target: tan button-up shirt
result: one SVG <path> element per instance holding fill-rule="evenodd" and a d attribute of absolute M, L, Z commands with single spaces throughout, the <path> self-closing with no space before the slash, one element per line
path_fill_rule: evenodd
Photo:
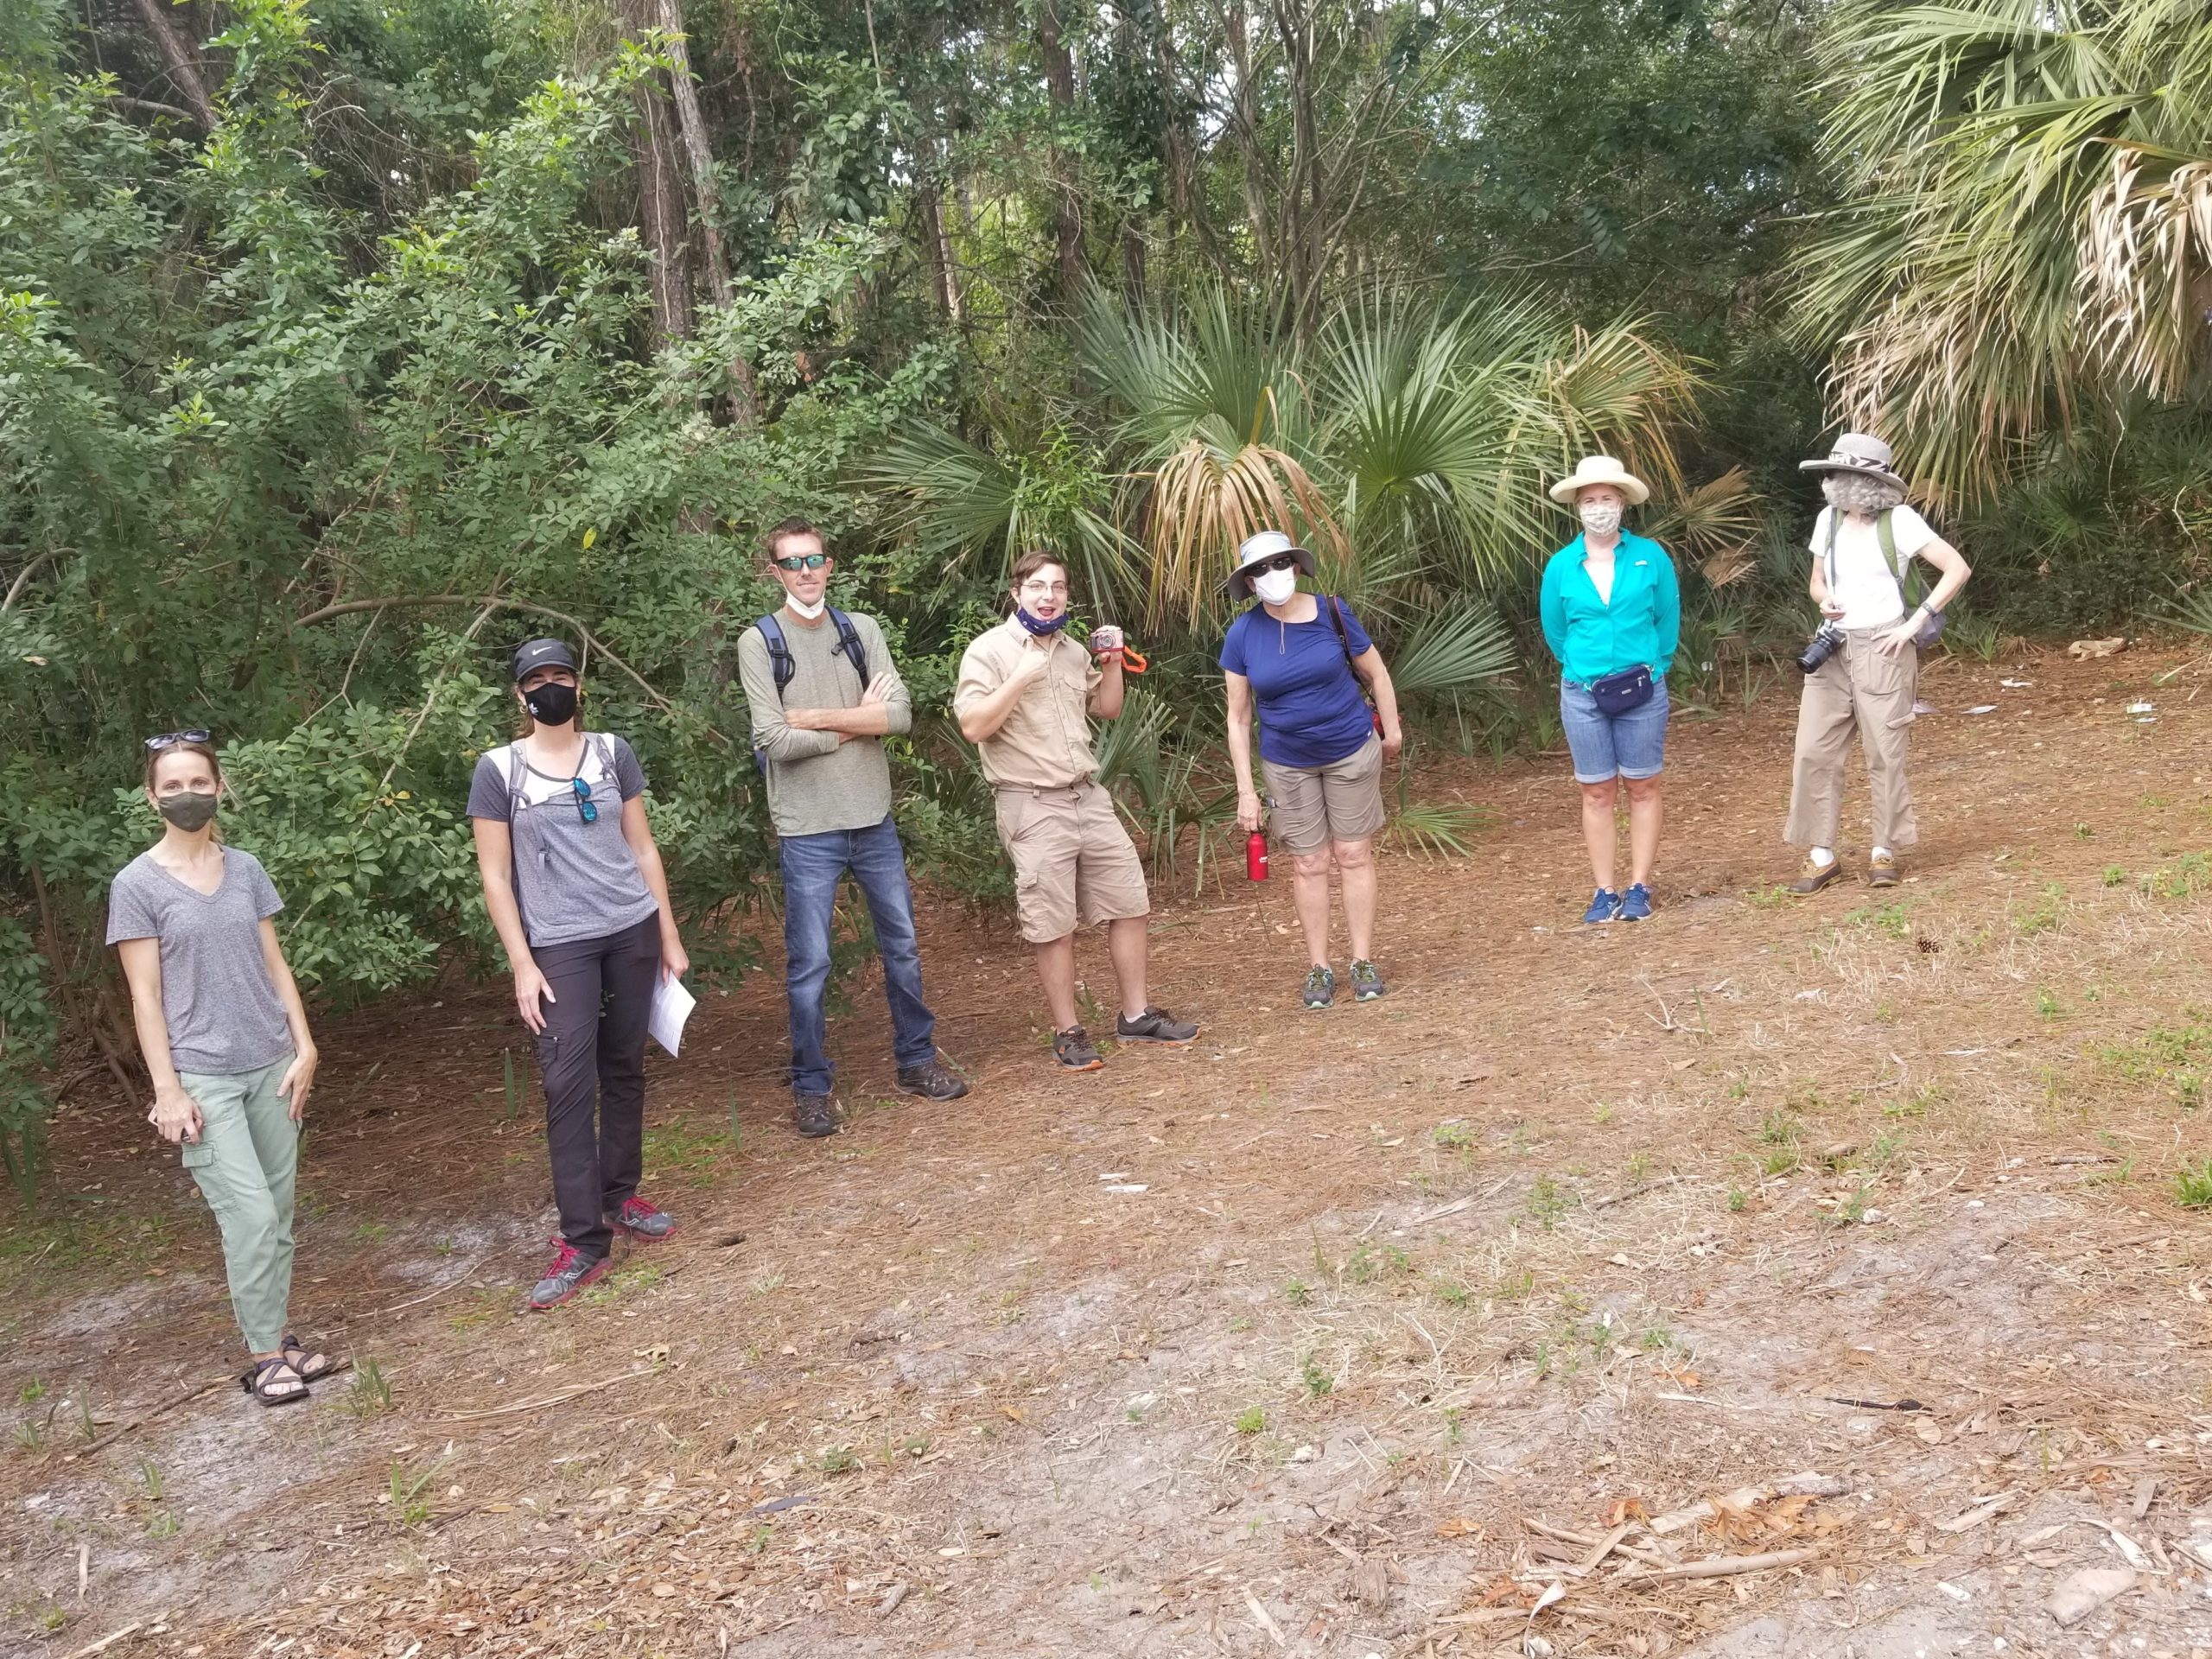
<path fill-rule="evenodd" d="M 1046 671 L 1027 687 L 999 730 L 978 747 L 985 775 L 996 787 L 1068 788 L 1091 780 L 1097 768 L 1090 742 L 1088 699 L 1103 677 L 1084 645 L 1063 632 L 1052 636 Z M 976 639 L 964 652 L 952 699 L 956 719 L 1007 683 L 1022 653 L 1031 648 L 1017 619 L 1011 619 Z"/>

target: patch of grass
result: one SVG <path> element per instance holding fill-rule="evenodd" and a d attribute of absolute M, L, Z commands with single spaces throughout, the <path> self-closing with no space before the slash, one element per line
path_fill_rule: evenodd
<path fill-rule="evenodd" d="M 448 1325 L 453 1332 L 464 1334 L 481 1328 L 497 1320 L 513 1316 L 515 1300 L 506 1290 L 486 1287 L 478 1289 L 467 1297 L 448 1315 Z"/>
<path fill-rule="evenodd" d="M 2138 1160 L 2132 1156 L 2117 1165 L 2108 1168 L 2100 1168 L 2086 1177 L 2082 1184 L 2086 1186 L 2125 1185 L 2133 1180 Z"/>
<path fill-rule="evenodd" d="M 178 1535 L 182 1529 L 181 1522 L 173 1510 L 164 1507 L 156 1510 L 149 1518 L 147 1528 L 147 1534 L 149 1538 L 157 1541 L 163 1541 Z"/>
<path fill-rule="evenodd" d="M 2053 881 L 2044 884 L 2036 901 L 2031 906 L 2016 908 L 2012 912 L 2012 924 L 2016 933 L 2023 938 L 2056 929 L 2061 922 L 2066 891 L 2062 884 Z"/>
<path fill-rule="evenodd" d="M 2198 1210 L 2212 1208 L 2212 1155 L 2196 1164 L 2184 1166 L 2175 1174 L 2173 1185 L 2177 1202 L 2185 1208 Z"/>
<path fill-rule="evenodd" d="M 2114 863 L 2105 866 L 2101 873 L 2102 884 L 2108 888 L 2124 885 L 2129 874 L 2123 866 Z"/>
<path fill-rule="evenodd" d="M 151 1458 L 141 1459 L 138 1469 L 141 1482 L 149 1500 L 158 1503 L 163 1494 L 163 1479 L 158 1465 Z"/>
<path fill-rule="evenodd" d="M 1760 1143 L 1770 1147 L 1796 1146 L 1802 1132 L 1802 1122 L 1785 1109 L 1777 1108 L 1762 1119 L 1758 1135 Z"/>
<path fill-rule="evenodd" d="M 347 1410 L 356 1416 L 365 1418 L 391 1408 L 391 1384 L 379 1361 L 365 1354 L 357 1359 L 348 1381 L 345 1404 Z"/>
<path fill-rule="evenodd" d="M 1285 1284 L 1281 1294 L 1293 1306 L 1304 1306 L 1310 1304 L 1313 1295 L 1312 1288 L 1302 1281 L 1294 1279 Z"/>
<path fill-rule="evenodd" d="M 27 1406 L 34 1405 L 45 1397 L 47 1387 L 41 1379 L 34 1378 L 19 1389 L 18 1402 Z"/>
<path fill-rule="evenodd" d="M 1309 1352 L 1300 1359 L 1300 1380 L 1309 1398 L 1319 1399 L 1330 1394 L 1333 1388 L 1333 1382 L 1329 1373 L 1320 1366 L 1315 1356 Z"/>
<path fill-rule="evenodd" d="M 2039 1016 L 2047 1020 L 2056 1018 L 2064 1012 L 2063 1007 L 2056 995 L 2047 987 L 2038 988 L 2037 997 L 2037 1011 Z"/>
<path fill-rule="evenodd" d="M 696 1187 L 710 1184 L 721 1158 L 727 1155 L 729 1147 L 721 1130 L 692 1129 L 685 1118 L 647 1130 L 644 1139 L 645 1165 L 648 1179 L 668 1185 L 680 1179 L 683 1184 Z"/>
<path fill-rule="evenodd" d="M 1858 908 L 1847 913 L 1845 918 L 1847 924 L 1876 931 L 1893 939 L 1902 940 L 1910 937 L 1913 930 L 1907 906 L 1901 901 L 1889 901 Z"/>
<path fill-rule="evenodd" d="M 1531 1187 L 1526 1208 L 1527 1216 L 1547 1231 L 1551 1230 L 1573 1205 L 1574 1197 L 1547 1173 L 1539 1176 Z"/>
<path fill-rule="evenodd" d="M 1465 1309 L 1471 1299 L 1471 1291 L 1465 1285 L 1450 1281 L 1431 1281 L 1431 1290 L 1440 1301 L 1456 1309 Z"/>
<path fill-rule="evenodd" d="M 1745 1190 L 1738 1186 L 1732 1186 L 1727 1194 L 1726 1207 L 1730 1213 L 1741 1213 L 1748 1207 L 1749 1195 Z"/>
<path fill-rule="evenodd" d="M 1826 1218 L 1832 1225 L 1847 1226 L 1863 1222 L 1874 1185 L 1871 1180 L 1860 1185 L 1854 1192 L 1828 1212 Z"/>
<path fill-rule="evenodd" d="M 817 1456 L 817 1465 L 823 1473 L 834 1476 L 850 1472 L 858 1467 L 858 1460 L 850 1446 L 840 1445 L 823 1448 Z"/>
<path fill-rule="evenodd" d="M 1533 1294 L 1535 1288 L 1535 1277 L 1533 1270 L 1522 1267 L 1506 1274 L 1500 1281 L 1495 1293 L 1498 1300 L 1510 1302 L 1524 1300 Z"/>
<path fill-rule="evenodd" d="M 410 1467 L 395 1458 L 390 1467 L 387 1499 L 394 1522 L 404 1528 L 416 1528 L 430 1517 L 430 1506 L 425 1493 L 447 1465 L 448 1458 L 442 1455 L 421 1467 Z"/>
<path fill-rule="evenodd" d="M 1451 1119 L 1439 1124 L 1433 1128 L 1431 1135 L 1433 1143 L 1440 1148 L 1459 1152 L 1471 1151 L 1476 1141 L 1475 1131 L 1463 1119 Z"/>
<path fill-rule="evenodd" d="M 603 1306 L 657 1286 L 664 1276 L 662 1268 L 653 1266 L 641 1266 L 618 1270 L 582 1293 L 580 1300 L 587 1306 Z"/>
<path fill-rule="evenodd" d="M 1253 1436 L 1263 1432 L 1266 1426 L 1264 1408 L 1258 1405 L 1254 1405 L 1241 1412 L 1234 1421 L 1233 1426 L 1236 1433 L 1243 1436 Z"/>
<path fill-rule="evenodd" d="M 1749 890 L 1744 895 L 1745 902 L 1756 909 L 1764 911 L 1788 908 L 1796 901 L 1796 896 L 1791 893 L 1787 884 L 1778 882 L 1769 886 Z"/>
<path fill-rule="evenodd" d="M 1649 1176 L 1653 1166 L 1652 1160 L 1648 1153 L 1637 1152 L 1628 1160 L 1624 1169 L 1624 1182 L 1628 1186 L 1635 1186 L 1643 1183 Z"/>

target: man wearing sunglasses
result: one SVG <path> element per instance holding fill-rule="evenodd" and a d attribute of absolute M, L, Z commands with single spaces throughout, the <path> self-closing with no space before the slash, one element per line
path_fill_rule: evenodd
<path fill-rule="evenodd" d="M 977 745 L 983 772 L 995 788 L 998 834 L 1014 867 L 1018 920 L 1023 937 L 1033 948 L 1052 1024 L 1054 1058 L 1068 1071 L 1094 1071 L 1103 1060 L 1077 1018 L 1073 937 L 1077 923 L 1105 924 L 1122 1004 L 1114 1034 L 1120 1042 L 1189 1043 L 1198 1031 L 1147 1001 L 1148 895 L 1141 864 L 1109 795 L 1097 783 L 1087 721 L 1119 717 L 1124 702 L 1124 645 L 1117 629 L 1099 629 L 1089 649 L 1065 637 L 1071 603 L 1066 566 L 1047 553 L 1032 551 L 1014 563 L 1012 586 L 1014 615 L 975 639 L 963 654 L 952 706 L 963 736 Z"/>
<path fill-rule="evenodd" d="M 795 1122 L 803 1136 L 827 1136 L 839 1127 L 824 1011 L 835 906 L 840 881 L 849 874 L 866 899 L 883 963 L 899 1090 L 940 1102 L 965 1096 L 969 1085 L 938 1059 L 932 1015 L 924 998 L 910 884 L 893 812 L 892 781 L 882 739 L 911 729 L 911 701 L 873 617 L 836 610 L 826 600 L 835 563 L 817 526 L 795 517 L 779 523 L 764 538 L 771 574 L 786 593 L 785 604 L 741 635 L 736 653 L 758 759 L 764 772 L 784 890 L 787 996 Z"/>

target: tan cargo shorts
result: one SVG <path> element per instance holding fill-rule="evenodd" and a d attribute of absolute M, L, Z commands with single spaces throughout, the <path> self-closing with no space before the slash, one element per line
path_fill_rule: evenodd
<path fill-rule="evenodd" d="M 1141 862 L 1107 791 L 1088 782 L 1074 788 L 1043 790 L 1002 786 L 995 796 L 998 835 L 1014 865 L 1018 920 L 1023 938 L 1034 945 L 1051 943 L 1074 932 L 1078 922 L 1090 925 L 1148 915 L 1149 899 Z"/>
<path fill-rule="evenodd" d="M 1382 792 L 1382 753 L 1380 739 L 1371 734 L 1364 744 L 1344 759 L 1319 768 L 1295 768 L 1262 760 L 1263 774 L 1273 804 L 1273 828 L 1278 842 L 1293 855 L 1318 853 L 1332 842 L 1356 842 L 1376 836 L 1388 822 Z"/>

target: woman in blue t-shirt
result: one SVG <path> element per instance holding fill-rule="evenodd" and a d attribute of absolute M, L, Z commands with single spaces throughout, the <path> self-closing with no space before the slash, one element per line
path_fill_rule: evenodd
<path fill-rule="evenodd" d="M 1651 915 L 1650 880 L 1661 832 L 1665 729 L 1669 712 L 1665 679 L 1679 640 L 1679 591 L 1674 565 L 1662 546 L 1622 526 L 1624 509 L 1646 501 L 1649 489 L 1611 456 L 1588 456 L 1550 490 L 1551 499 L 1577 513 L 1583 532 L 1551 557 L 1541 577 L 1541 620 L 1547 643 L 1561 666 L 1560 713 L 1575 779 L 1582 794 L 1581 821 L 1597 889 L 1582 918 L 1586 924 L 1645 920 Z M 1617 789 L 1626 790 L 1630 810 L 1630 880 L 1624 892 L 1615 887 Z"/>
<path fill-rule="evenodd" d="M 1357 1001 L 1374 1001 L 1387 988 L 1370 956 L 1376 888 L 1371 843 L 1387 820 L 1380 787 L 1383 761 L 1398 754 L 1403 741 L 1394 689 L 1386 665 L 1352 613 L 1338 598 L 1298 591 L 1298 575 L 1313 575 L 1313 556 L 1280 531 L 1268 531 L 1245 540 L 1226 587 L 1232 597 L 1257 600 L 1230 625 L 1220 657 L 1227 689 L 1229 752 L 1238 786 L 1238 822 L 1248 834 L 1262 826 L 1262 804 L 1252 778 L 1251 725 L 1255 700 L 1261 721 L 1260 746 L 1278 842 L 1294 856 L 1295 903 L 1313 963 L 1301 994 L 1306 1007 L 1330 1007 L 1336 984 L 1329 954 L 1329 873 L 1332 862 L 1340 874 L 1351 955 L 1349 975 Z"/>

